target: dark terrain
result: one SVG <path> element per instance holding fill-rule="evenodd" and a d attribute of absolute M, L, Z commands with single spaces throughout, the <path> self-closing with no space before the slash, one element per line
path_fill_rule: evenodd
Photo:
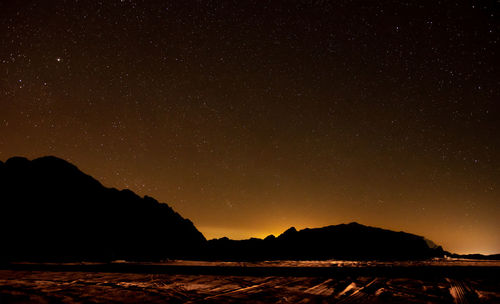
<path fill-rule="evenodd" d="M 498 274 L 500 269 L 496 256 L 469 255 L 475 260 L 456 259 L 461 255 L 451 254 L 424 237 L 351 223 L 298 231 L 292 227 L 277 237 L 236 241 L 225 238 L 207 241 L 192 223 L 164 204 L 146 196 L 142 198 L 130 191 L 107 188 L 66 161 L 53 157 L 45 157 L 33 160 L 16 157 L 0 163 L 0 235 L 3 241 L 0 256 L 0 303 L 278 303 L 500 303 Z"/>
<path fill-rule="evenodd" d="M 264 239 L 253 239 L 236 241 L 224 238 L 207 242 L 204 237 L 189 220 L 182 217 L 167 205 L 147 196 L 142 198 L 128 190 L 119 190 L 104 187 L 96 180 L 80 171 L 76 166 L 56 157 L 43 157 L 30 161 L 25 158 L 15 157 L 0 164 L 0 212 L 1 216 L 0 229 L 4 249 L 0 254 L 0 259 L 4 261 L 110 261 L 119 259 L 143 261 L 160 260 L 168 258 L 182 258 L 220 260 L 278 260 L 291 259 L 304 260 L 341 259 L 379 259 L 392 260 L 425 259 L 435 257 L 442 257 L 445 253 L 442 248 L 421 236 L 366 226 L 354 223 L 298 231 L 292 227 L 277 237 L 269 236 Z"/>
<path fill-rule="evenodd" d="M 262 240 L 254 238 L 247 240 L 236 241 L 225 238 L 208 241 L 208 253 L 210 258 L 226 260 L 281 260 L 286 259 L 309 260 L 340 259 L 371 259 L 396 260 L 425 259 L 435 257 L 442 257 L 445 253 L 442 248 L 419 236 L 403 232 L 398 232 L 361 225 L 356 223 L 327 226 L 322 228 L 306 229 L 298 231 L 293 227 L 277 237 L 271 235 Z"/>
<path fill-rule="evenodd" d="M 8 269 L 0 270 L 0 303 L 191 303 L 500 303 L 497 274 L 500 268 L 499 262 L 485 261 L 447 260 L 440 259 L 423 262 L 323 261 L 278 261 L 257 263 L 177 261 L 156 264 L 140 263 L 95 264 L 90 263 L 58 264 L 17 264 Z"/>
<path fill-rule="evenodd" d="M 14 260 L 36 260 L 40 261 L 53 260 L 107 260 L 120 259 L 147 260 L 162 259 L 166 257 L 189 257 L 193 252 L 197 252 L 206 242 L 204 237 L 189 220 L 183 218 L 166 204 L 162 204 L 147 196 L 142 198 L 128 190 L 119 190 L 104 187 L 95 179 L 83 173 L 75 166 L 61 159 L 53 157 L 43 157 L 30 161 L 19 156 L 0 164 L 0 230 L 3 249 L 0 253 L 0 259 L 9 261 Z"/>

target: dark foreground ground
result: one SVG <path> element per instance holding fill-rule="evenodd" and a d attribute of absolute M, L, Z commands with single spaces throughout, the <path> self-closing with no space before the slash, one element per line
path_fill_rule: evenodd
<path fill-rule="evenodd" d="M 498 265 L 489 263 L 484 264 L 455 262 L 449 263 L 386 263 L 372 264 L 368 262 L 340 264 L 336 262 L 284 262 L 268 264 L 234 263 L 207 263 L 181 261 L 159 264 L 132 264 L 128 263 L 112 264 L 19 264 L 0 267 L 0 303 L 281 303 L 500 303 L 500 269 Z"/>

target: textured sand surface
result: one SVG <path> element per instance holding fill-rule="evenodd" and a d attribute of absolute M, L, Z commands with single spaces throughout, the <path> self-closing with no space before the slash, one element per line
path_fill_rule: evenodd
<path fill-rule="evenodd" d="M 0 303 L 500 303 L 499 283 L 497 279 L 456 279 L 447 277 L 421 280 L 413 278 L 360 277 L 326 278 L 322 277 L 236 276 L 157 274 L 105 273 L 93 272 L 61 272 L 37 271 L 0 270 Z"/>

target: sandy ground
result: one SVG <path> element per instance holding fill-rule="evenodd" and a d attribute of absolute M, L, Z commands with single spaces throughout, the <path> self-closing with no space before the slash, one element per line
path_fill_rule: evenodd
<path fill-rule="evenodd" d="M 222 303 L 500 303 L 500 288 L 498 279 L 455 279 L 447 277 L 420 280 L 413 278 L 360 277 L 328 278 L 321 277 L 235 276 L 123 273 L 40 271 L 0 270 L 0 303 Z"/>
<path fill-rule="evenodd" d="M 254 267 L 370 267 L 391 266 L 410 267 L 433 266 L 471 266 L 494 267 L 500 267 L 500 260 L 479 260 L 469 259 L 447 258 L 434 258 L 434 259 L 418 261 L 369 261 L 327 260 L 314 260 L 310 261 L 306 260 L 285 260 L 267 261 L 245 262 L 237 262 L 229 261 L 225 262 L 217 261 L 174 260 L 158 263 L 144 263 L 142 264 L 162 265 L 203 266 L 231 266 Z M 128 263 L 124 261 L 116 261 L 116 263 Z"/>

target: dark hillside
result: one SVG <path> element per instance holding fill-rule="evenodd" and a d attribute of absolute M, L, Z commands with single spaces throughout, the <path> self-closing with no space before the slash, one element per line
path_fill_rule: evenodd
<path fill-rule="evenodd" d="M 78 259 L 99 260 L 122 259 L 162 259 L 168 257 L 186 257 L 197 251 L 205 242 L 205 238 L 189 220 L 183 218 L 166 204 L 162 204 L 147 196 L 142 198 L 128 190 L 118 190 L 104 187 L 95 179 L 83 173 L 75 166 L 61 159 L 54 157 L 43 157 L 31 161 L 20 157 L 14 157 L 0 165 L 0 230 L 2 234 L 2 259 L 13 260 L 71 260 Z"/>

